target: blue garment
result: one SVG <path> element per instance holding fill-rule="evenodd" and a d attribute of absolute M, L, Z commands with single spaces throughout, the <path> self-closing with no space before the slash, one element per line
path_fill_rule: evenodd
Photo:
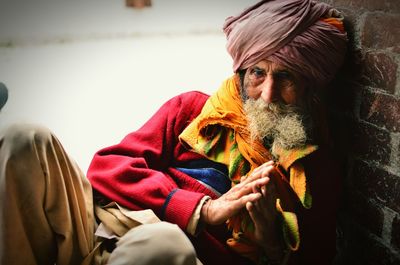
<path fill-rule="evenodd" d="M 226 166 L 222 164 L 209 160 L 198 160 L 187 164 L 182 167 L 177 167 L 177 169 L 186 174 L 192 177 L 205 185 L 216 193 L 216 195 L 220 196 L 228 191 L 231 187 L 231 182 L 228 175 L 228 170 Z"/>

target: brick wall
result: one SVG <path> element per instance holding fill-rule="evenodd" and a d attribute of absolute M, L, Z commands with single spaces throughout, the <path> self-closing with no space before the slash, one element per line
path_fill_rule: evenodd
<path fill-rule="evenodd" d="M 343 161 L 346 170 L 343 199 L 339 218 L 338 241 L 338 256 L 335 264 L 361 264 L 365 265 L 390 264 L 400 264 L 400 66 L 400 0 L 322 0 L 340 9 L 346 17 L 345 23 L 350 39 L 348 57 L 343 68 L 328 95 L 328 101 L 335 141 L 339 156 Z"/>

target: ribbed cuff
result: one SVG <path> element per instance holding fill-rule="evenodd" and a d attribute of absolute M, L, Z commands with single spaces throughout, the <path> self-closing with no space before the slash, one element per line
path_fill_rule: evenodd
<path fill-rule="evenodd" d="M 165 202 L 163 207 L 164 209 L 164 220 L 173 223 L 177 224 L 180 228 L 186 231 L 188 224 L 198 205 L 201 200 L 205 195 L 204 194 L 180 189 L 175 189 L 170 193 Z"/>
<path fill-rule="evenodd" d="M 190 219 L 186 229 L 187 230 L 185 231 L 194 236 L 196 236 L 204 225 L 199 225 L 201 216 L 201 210 L 204 204 L 207 200 L 212 199 L 208 196 L 204 196 L 200 201 L 195 210 L 193 214 Z"/>

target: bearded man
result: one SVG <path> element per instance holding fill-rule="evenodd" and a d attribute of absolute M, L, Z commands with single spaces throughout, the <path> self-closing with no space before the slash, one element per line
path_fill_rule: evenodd
<path fill-rule="evenodd" d="M 47 183 L 38 196 L 46 194 L 44 213 L 53 224 L 40 229 L 42 237 L 56 231 L 59 236 L 56 246 L 72 257 L 77 252 L 76 265 L 80 259 L 85 263 L 142 264 L 331 264 L 335 255 L 336 219 L 340 187 L 341 172 L 331 154 L 330 140 L 326 125 L 323 106 L 318 97 L 336 73 L 344 58 L 346 43 L 346 34 L 343 28 L 340 13 L 328 5 L 307 0 L 262 1 L 227 19 L 224 26 L 228 51 L 233 59 L 233 76 L 224 81 L 216 93 L 210 96 L 200 92 L 187 92 L 169 100 L 140 129 L 129 134 L 118 144 L 104 148 L 95 154 L 87 174 L 94 193 L 95 213 L 99 224 L 95 237 L 90 234 L 94 232 L 90 189 L 75 164 L 70 161 L 52 134 L 39 147 L 36 134 L 33 148 L 40 164 L 27 164 L 45 171 Z M 2 177 L 11 183 L 12 175 L 23 176 L 12 167 L 9 143 L 16 141 L 15 130 L 2 138 L 7 148 L 0 149 L 9 159 L 0 165 Z M 56 185 L 50 181 L 54 166 L 56 162 L 62 184 Z M 163 226 L 164 222 L 178 225 L 180 229 Z M 74 264 L 64 257 L 58 264 Z M 54 206 L 58 202 L 65 206 L 64 211 Z M 66 226 L 55 216 L 67 218 Z M 29 224 L 18 226 L 25 232 Z M 50 185 L 58 187 L 56 192 L 51 192 Z M 11 221 L 5 220 L 6 227 L 12 227 Z M 46 224 L 42 213 L 40 224 Z M 12 243 L 7 242 L 8 249 L 12 249 Z M 22 215 L 20 211 L 14 211 L 16 216 Z M 63 230 L 74 231 L 72 235 Z M 47 240 L 56 240 L 50 236 Z"/>

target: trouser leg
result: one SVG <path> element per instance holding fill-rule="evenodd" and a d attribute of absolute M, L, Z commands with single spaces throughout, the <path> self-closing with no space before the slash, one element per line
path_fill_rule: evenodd
<path fill-rule="evenodd" d="M 84 175 L 75 163 L 68 156 L 59 142 L 51 132 L 45 128 L 26 125 L 17 125 L 9 128 L 0 134 L 0 264 L 46 265 L 55 263 L 59 265 L 80 264 L 85 256 L 92 250 L 94 243 L 94 222 L 91 187 Z"/>
<path fill-rule="evenodd" d="M 117 246 L 111 254 L 109 259 L 108 264 L 113 265 L 150 265 L 154 264 L 161 265 L 198 265 L 202 264 L 196 257 L 196 253 L 190 241 L 179 227 L 176 225 L 164 222 L 159 222 L 159 223 L 139 225 L 128 232 L 118 241 Z"/>

